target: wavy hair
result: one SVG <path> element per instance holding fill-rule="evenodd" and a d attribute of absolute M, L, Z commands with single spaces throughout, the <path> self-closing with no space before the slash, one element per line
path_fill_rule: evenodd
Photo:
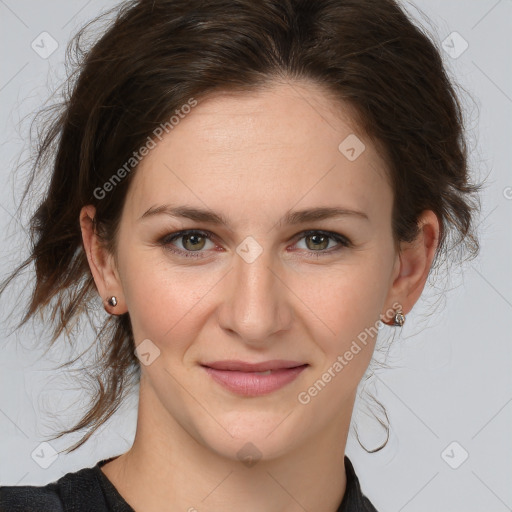
<path fill-rule="evenodd" d="M 21 205 L 39 177 L 45 185 L 44 193 L 30 219 L 30 255 L 1 283 L 0 294 L 23 269 L 34 263 L 35 285 L 19 327 L 38 313 L 51 313 L 51 346 L 64 332 L 73 344 L 71 328 L 78 319 L 88 315 L 98 293 L 85 255 L 78 216 L 84 204 L 96 206 L 95 229 L 109 251 L 116 255 L 117 232 L 124 201 L 137 167 L 100 199 L 97 192 L 149 138 L 155 139 L 155 130 L 191 99 L 225 91 L 255 91 L 278 80 L 311 82 L 320 85 L 334 102 L 351 107 L 357 128 L 385 152 L 394 197 L 392 223 L 394 241 L 413 241 L 418 234 L 418 217 L 426 208 L 434 211 L 441 223 L 440 241 L 432 267 L 440 265 L 449 255 L 475 257 L 480 250 L 473 220 L 479 207 L 479 184 L 470 182 L 463 110 L 436 45 L 394 0 L 129 0 L 98 16 L 75 35 L 67 47 L 66 63 L 71 69 L 62 89 L 62 100 L 47 109 Z M 118 408 L 129 386 L 140 377 L 129 313 L 105 319 L 93 343 L 98 349 L 95 363 L 87 373 L 95 388 L 89 408 L 76 425 L 54 437 L 85 429 L 87 433 L 69 451 L 79 448 Z M 90 28 L 109 18 L 98 37 L 86 41 Z"/>

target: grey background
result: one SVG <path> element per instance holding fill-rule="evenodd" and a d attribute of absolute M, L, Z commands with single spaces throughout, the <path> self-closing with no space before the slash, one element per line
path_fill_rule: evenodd
<path fill-rule="evenodd" d="M 470 46 L 458 58 L 442 53 L 450 72 L 476 103 L 465 99 L 473 171 L 479 180 L 488 175 L 480 223 L 482 254 L 462 272 L 454 275 L 434 314 L 430 314 L 444 283 L 432 282 L 408 319 L 387 361 L 394 367 L 378 374 L 369 387 L 386 407 L 392 426 L 388 446 L 378 453 L 366 454 L 351 431 L 346 451 L 355 467 L 363 489 L 380 512 L 497 512 L 512 510 L 512 339 L 509 328 L 512 315 L 512 179 L 510 146 L 512 139 L 511 0 L 421 1 L 402 3 L 430 33 L 433 29 L 424 23 L 414 6 L 419 7 L 432 20 L 438 44 L 453 41 L 452 52 L 462 49 L 461 40 L 445 39 L 456 30 Z M 35 462 L 37 453 L 49 453 L 41 444 L 56 430 L 69 426 L 86 404 L 86 396 L 69 374 L 53 368 L 71 354 L 62 343 L 43 357 L 44 340 L 36 324 L 12 334 L 6 316 L 14 304 L 15 290 L 25 288 L 31 279 L 29 273 L 0 300 L 1 333 L 0 412 L 0 485 L 43 485 L 71 471 L 95 464 L 98 460 L 122 453 L 130 447 L 135 432 L 137 397 L 134 393 L 112 420 L 83 447 L 69 455 L 61 454 L 45 469 Z M 61 0 L 51 2 L 0 0 L 0 153 L 1 157 L 0 198 L 0 270 L 2 277 L 21 260 L 28 243 L 23 225 L 14 214 L 24 174 L 13 175 L 14 166 L 25 156 L 30 114 L 38 109 L 64 77 L 64 49 L 72 34 L 84 23 L 117 2 Z M 356 413 L 359 433 L 368 448 L 379 446 L 383 434 L 365 414 L 363 405 Z M 58 42 L 58 49 L 45 59 L 30 47 L 44 30 Z M 80 437 L 76 435 L 49 442 L 57 452 Z M 464 449 L 469 456 L 456 470 L 447 464 L 459 462 Z M 92 333 L 85 331 L 76 343 L 91 340 Z"/>

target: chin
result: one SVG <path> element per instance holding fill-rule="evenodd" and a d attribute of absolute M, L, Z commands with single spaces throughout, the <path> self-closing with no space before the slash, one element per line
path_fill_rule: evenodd
<path fill-rule="evenodd" d="M 257 460 L 271 460 L 276 459 L 295 449 L 300 442 L 302 437 L 300 432 L 293 428 L 296 418 L 286 418 L 286 414 L 277 416 L 260 413 L 244 418 L 237 412 L 238 420 L 226 421 L 225 417 L 221 423 L 226 429 L 225 430 L 217 424 L 217 428 L 213 430 L 209 428 L 203 432 L 199 429 L 198 433 L 201 438 L 201 444 L 223 457 L 230 460 L 242 462 L 249 467 Z"/>

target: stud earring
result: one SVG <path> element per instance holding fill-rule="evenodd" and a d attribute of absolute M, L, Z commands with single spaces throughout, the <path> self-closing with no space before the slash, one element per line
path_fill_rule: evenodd
<path fill-rule="evenodd" d="M 396 312 L 394 317 L 394 321 L 393 325 L 402 327 L 404 325 L 405 321 L 405 316 L 402 311 L 401 309 Z"/>
<path fill-rule="evenodd" d="M 115 296 L 111 296 L 107 301 L 110 306 L 114 307 L 118 304 L 117 299 Z"/>

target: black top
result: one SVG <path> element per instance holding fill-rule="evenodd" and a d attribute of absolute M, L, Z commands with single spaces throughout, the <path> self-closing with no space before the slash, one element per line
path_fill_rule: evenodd
<path fill-rule="evenodd" d="M 100 460 L 94 467 L 84 468 L 76 472 L 67 473 L 58 480 L 43 486 L 0 486 L 0 512 L 135 512 L 133 508 L 126 502 L 100 468 L 100 467 L 117 457 Z M 347 479 L 346 491 L 337 512 L 377 512 L 369 500 L 362 494 L 357 476 L 349 459 L 345 455 L 344 460 Z"/>

